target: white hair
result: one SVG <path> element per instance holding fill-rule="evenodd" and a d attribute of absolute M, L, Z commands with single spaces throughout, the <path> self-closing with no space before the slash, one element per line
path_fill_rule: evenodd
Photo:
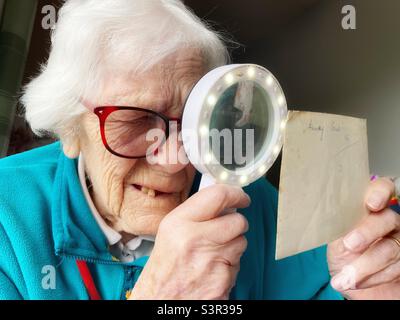
<path fill-rule="evenodd" d="M 76 119 L 87 110 L 80 102 L 98 92 L 106 78 L 113 74 L 139 74 L 147 70 L 171 54 L 185 48 L 194 48 L 200 50 L 208 70 L 227 63 L 229 56 L 223 37 L 214 31 L 196 16 L 179 0 L 66 0 L 59 12 L 57 25 L 51 36 L 51 50 L 47 63 L 42 66 L 40 74 L 25 87 L 21 101 L 25 109 L 26 118 L 35 134 L 41 135 L 49 133 L 58 136 L 72 133 L 76 128 Z"/>

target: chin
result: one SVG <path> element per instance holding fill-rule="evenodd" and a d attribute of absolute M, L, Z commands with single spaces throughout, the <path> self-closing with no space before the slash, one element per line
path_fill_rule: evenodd
<path fill-rule="evenodd" d="M 135 235 L 151 235 L 156 236 L 160 223 L 169 212 L 149 213 L 151 212 L 142 211 L 144 212 L 137 212 L 137 215 L 132 215 L 122 216 L 120 222 L 119 220 L 118 227 L 119 231 L 123 231 L 130 234 Z"/>
<path fill-rule="evenodd" d="M 157 234 L 158 228 L 161 222 L 164 218 L 167 215 L 181 203 L 180 201 L 169 201 L 161 206 L 159 202 L 158 205 L 154 205 L 154 203 L 144 203 L 140 206 L 136 206 L 135 208 L 127 209 L 123 210 L 119 220 L 115 227 L 119 231 L 123 231 L 130 234 L 137 235 L 151 235 L 155 236 Z"/>
<path fill-rule="evenodd" d="M 187 192 L 184 190 L 168 192 L 144 192 L 141 187 L 135 184 L 126 184 L 124 190 L 124 198 L 119 217 L 117 222 L 115 223 L 114 228 L 120 231 L 135 235 L 156 235 L 159 226 L 164 217 L 167 215 L 184 201 L 187 197 Z"/>

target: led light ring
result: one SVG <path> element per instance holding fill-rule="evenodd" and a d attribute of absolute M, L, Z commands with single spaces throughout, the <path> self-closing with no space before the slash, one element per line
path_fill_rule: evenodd
<path fill-rule="evenodd" d="M 205 167 L 200 153 L 201 151 L 201 144 L 202 139 L 199 138 L 199 134 L 202 110 L 203 106 L 207 101 L 206 101 L 209 96 L 209 92 L 211 88 L 220 77 L 237 66 L 238 65 L 226 65 L 215 69 L 206 74 L 203 78 L 200 79 L 193 88 L 186 102 L 182 120 L 182 139 L 184 143 L 185 152 L 188 156 L 191 163 L 195 166 L 197 170 L 203 173 L 208 172 L 207 168 Z M 206 127 L 210 126 L 207 122 Z"/>
<path fill-rule="evenodd" d="M 272 103 L 271 109 L 268 114 L 273 114 L 273 118 L 269 122 L 269 126 L 273 136 L 265 143 L 257 156 L 253 165 L 232 171 L 225 168 L 219 164 L 210 165 L 206 165 L 208 172 L 220 182 L 230 183 L 234 184 L 245 185 L 259 178 L 272 166 L 279 154 L 282 147 L 282 135 L 281 128 L 283 121 L 286 121 L 287 110 L 286 101 L 284 97 L 283 92 L 278 82 L 269 71 L 261 67 L 254 65 L 240 65 L 236 67 L 234 72 L 230 72 L 221 79 L 217 80 L 212 89 L 210 90 L 209 95 L 213 95 L 219 98 L 218 93 L 215 93 L 216 89 L 223 87 L 222 92 L 239 81 L 246 80 L 251 80 L 255 82 L 267 91 Z M 202 121 L 209 124 L 209 112 L 204 111 L 207 107 L 203 107 L 203 117 Z M 236 76 L 233 82 L 224 80 L 233 73 L 243 75 L 240 77 Z M 270 85 L 266 84 L 267 79 L 272 79 L 272 84 L 269 80 Z"/>
<path fill-rule="evenodd" d="M 185 129 L 191 129 L 196 128 L 194 135 L 196 143 L 192 143 L 190 148 L 185 144 L 185 149 L 190 160 L 200 172 L 209 174 L 216 179 L 217 182 L 221 182 L 244 186 L 264 175 L 270 168 L 280 153 L 282 146 L 282 131 L 284 130 L 287 113 L 287 106 L 285 97 L 282 88 L 274 76 L 266 69 L 257 65 L 249 64 L 238 64 L 224 66 L 213 70 L 204 76 L 194 87 L 187 101 L 182 124 L 182 132 L 184 141 L 190 137 L 185 137 Z M 200 154 L 208 144 L 208 134 L 210 118 L 214 109 L 215 105 L 224 91 L 231 86 L 243 80 L 252 80 L 266 90 L 272 104 L 269 114 L 272 112 L 273 116 L 269 123 L 270 128 L 272 135 L 269 140 L 269 143 L 265 143 L 256 158 L 254 164 L 234 171 L 227 169 L 218 163 L 207 163 L 207 157 L 213 157 L 212 151 L 208 150 L 205 154 Z M 207 139 L 199 138 L 200 134 L 207 135 Z M 212 106 L 209 102 L 213 102 Z"/>

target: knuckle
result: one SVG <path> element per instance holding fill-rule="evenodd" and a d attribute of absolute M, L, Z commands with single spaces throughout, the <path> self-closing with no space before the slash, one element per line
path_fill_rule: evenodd
<path fill-rule="evenodd" d="M 225 300 L 227 297 L 227 289 L 223 289 L 218 287 L 216 287 L 211 295 L 210 299 L 206 299 L 209 300 Z"/>
<path fill-rule="evenodd" d="M 169 233 L 176 228 L 179 224 L 176 218 L 176 217 L 171 216 L 167 216 L 163 218 L 159 225 L 158 232 L 164 234 L 164 233 L 168 234 Z"/>
<path fill-rule="evenodd" d="M 383 177 L 379 179 L 378 180 L 381 186 L 381 188 L 386 190 L 391 193 L 392 193 L 393 189 L 394 191 L 395 186 L 393 182 L 393 181 L 386 177 Z"/>
<path fill-rule="evenodd" d="M 163 219 L 162 219 L 159 225 L 157 234 L 161 235 L 165 233 L 168 233 L 168 230 L 170 230 L 170 224 L 171 224 L 168 218 L 166 217 Z"/>
<path fill-rule="evenodd" d="M 197 233 L 193 232 L 192 227 L 191 229 L 190 224 L 175 217 L 167 217 L 162 220 L 160 224 L 158 233 L 158 237 L 162 238 L 163 242 L 172 246 L 177 250 L 181 252 L 186 252 L 191 251 L 196 240 Z"/>
<path fill-rule="evenodd" d="M 398 214 L 394 211 L 390 209 L 388 209 L 389 213 L 390 211 L 391 217 L 393 220 L 393 225 L 396 230 L 400 229 L 400 215 Z"/>
<path fill-rule="evenodd" d="M 246 250 L 248 245 L 247 240 L 244 236 L 240 236 L 236 241 L 235 243 L 235 247 L 233 249 L 229 258 L 232 267 L 236 267 L 241 265 L 239 263 L 243 254 Z"/>
<path fill-rule="evenodd" d="M 400 227 L 400 216 L 396 213 L 390 209 L 386 209 L 383 213 L 383 218 L 385 219 L 386 225 L 391 227 L 393 229 L 397 228 L 396 229 Z"/>
<path fill-rule="evenodd" d="M 222 184 L 217 184 L 209 188 L 207 197 L 208 195 L 209 200 L 223 205 L 224 206 L 229 206 L 232 202 L 236 201 L 242 197 L 246 197 L 245 192 L 240 188 L 239 187 Z"/>
<path fill-rule="evenodd" d="M 389 268 L 387 268 L 381 272 L 380 281 L 381 282 L 386 283 L 392 280 L 394 276 L 394 275 L 391 269 Z"/>
<path fill-rule="evenodd" d="M 241 236 L 239 242 L 239 247 L 241 252 L 243 252 L 247 249 L 248 243 L 247 238 L 245 236 Z"/>
<path fill-rule="evenodd" d="M 372 182 L 372 190 L 377 191 L 383 192 L 385 194 L 389 193 L 391 194 L 393 192 L 394 188 L 394 184 L 389 178 L 383 177 Z"/>
<path fill-rule="evenodd" d="M 229 191 L 227 185 L 217 184 L 210 188 L 209 196 L 211 201 L 218 203 L 223 203 L 227 200 L 228 194 Z"/>
<path fill-rule="evenodd" d="M 397 261 L 399 257 L 399 248 L 396 243 L 389 239 L 386 239 L 381 245 L 379 248 L 379 252 L 380 256 L 385 258 L 384 259 L 389 263 L 393 263 Z"/>
<path fill-rule="evenodd" d="M 225 273 L 227 274 L 224 276 L 221 275 L 221 280 L 216 283 L 214 289 L 214 295 L 219 298 L 223 297 L 227 295 L 227 292 L 231 286 L 231 277 L 229 273 Z"/>
<path fill-rule="evenodd" d="M 179 252 L 184 253 L 194 252 L 193 251 L 195 241 L 194 237 L 191 232 L 184 232 L 179 235 L 179 241 L 177 241 L 176 248 Z"/>
<path fill-rule="evenodd" d="M 240 233 L 245 233 L 248 229 L 249 226 L 248 221 L 245 216 L 239 213 L 236 213 L 235 216 L 235 222 L 238 228 Z"/>
<path fill-rule="evenodd" d="M 238 213 L 232 213 L 227 218 L 224 224 L 224 227 L 221 231 L 225 236 L 230 238 L 231 239 L 237 238 L 239 236 L 245 233 L 248 229 L 248 222 L 247 220 L 242 214 Z"/>

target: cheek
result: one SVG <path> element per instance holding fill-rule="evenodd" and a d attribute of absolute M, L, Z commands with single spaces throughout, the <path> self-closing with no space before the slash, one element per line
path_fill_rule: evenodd
<path fill-rule="evenodd" d="M 93 182 L 94 191 L 98 190 L 97 197 L 101 197 L 105 211 L 112 216 L 120 216 L 121 207 L 124 200 L 125 179 L 128 173 L 132 170 L 135 165 L 135 160 L 128 160 L 117 158 L 107 152 L 108 154 L 104 155 L 97 163 L 96 167 L 94 168 L 98 175 L 96 179 L 96 184 Z"/>
<path fill-rule="evenodd" d="M 85 167 L 93 186 L 92 195 L 99 210 L 105 215 L 118 216 L 120 211 L 123 199 L 124 187 L 124 181 L 127 174 L 135 167 L 136 160 L 127 159 L 116 157 L 106 150 L 102 142 L 97 123 L 90 121 L 85 126 L 85 138 L 82 147 L 82 151 L 85 161 Z"/>

